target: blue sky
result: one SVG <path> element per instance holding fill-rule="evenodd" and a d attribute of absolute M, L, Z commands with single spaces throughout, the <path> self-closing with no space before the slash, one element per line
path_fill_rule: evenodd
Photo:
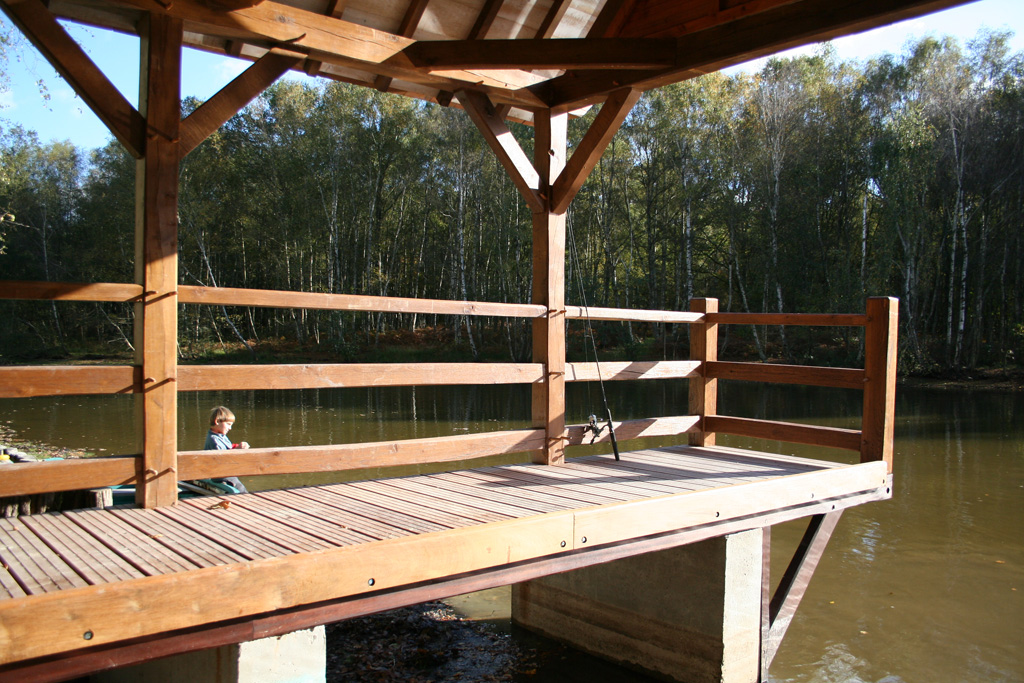
<path fill-rule="evenodd" d="M 17 124 L 37 132 L 42 142 L 70 139 L 77 147 L 91 149 L 104 145 L 110 137 L 106 129 L 70 88 L 31 46 L 25 43 L 9 59 L 10 88 L 0 95 L 0 117 L 9 125 Z M 928 35 L 952 35 L 964 42 L 974 37 L 981 28 L 1008 29 L 1015 33 L 1012 44 L 1016 51 L 1024 51 L 1024 0 L 979 0 L 973 3 L 898 24 L 834 41 L 839 58 L 861 60 L 887 52 L 900 53 L 907 44 Z M 138 74 L 138 38 L 71 24 L 68 30 L 131 103 L 137 104 Z M 248 62 L 186 49 L 184 57 L 184 94 L 206 99 L 248 66 Z M 49 100 L 44 100 L 37 85 L 38 80 L 44 81 Z M 814 46 L 797 50 L 813 53 Z M 758 65 L 754 63 L 745 68 L 756 69 Z"/>

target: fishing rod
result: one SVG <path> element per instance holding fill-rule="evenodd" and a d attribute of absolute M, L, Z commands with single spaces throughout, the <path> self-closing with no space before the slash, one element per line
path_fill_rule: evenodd
<path fill-rule="evenodd" d="M 571 222 L 567 220 L 567 231 L 569 239 L 570 253 L 575 271 L 578 290 L 581 299 L 586 329 L 586 336 L 589 336 L 594 355 L 594 358 L 608 430 L 614 456 L 616 461 L 620 461 L 620 454 L 615 433 L 611 411 L 607 398 L 597 350 L 595 337 L 593 331 L 582 276 L 574 233 Z M 604 428 L 597 425 L 597 419 L 595 414 L 590 414 L 588 424 L 583 430 L 592 432 L 591 444 L 595 441 Z"/>

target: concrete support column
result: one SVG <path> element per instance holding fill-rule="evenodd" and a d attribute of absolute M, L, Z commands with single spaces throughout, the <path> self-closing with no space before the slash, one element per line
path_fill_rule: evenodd
<path fill-rule="evenodd" d="M 518 584 L 512 590 L 512 616 L 514 623 L 600 657 L 659 676 L 688 683 L 755 683 L 759 677 L 762 589 L 762 530 L 752 530 L 676 548 L 637 556 Z"/>
<path fill-rule="evenodd" d="M 326 676 L 326 642 L 324 625 L 315 628 L 293 632 L 285 635 L 188 653 L 93 675 L 90 679 L 92 683 L 324 683 Z"/>

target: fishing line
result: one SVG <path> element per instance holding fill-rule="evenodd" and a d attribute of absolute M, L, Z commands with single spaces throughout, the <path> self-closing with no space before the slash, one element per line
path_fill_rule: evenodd
<path fill-rule="evenodd" d="M 589 336 L 593 351 L 602 400 L 607 420 L 607 425 L 614 456 L 616 461 L 620 461 L 620 455 L 614 430 L 612 416 L 607 398 L 602 374 L 586 296 L 583 284 L 583 280 L 575 237 L 571 222 L 567 219 L 566 224 L 569 241 L 570 255 L 575 270 L 578 290 L 584 313 L 584 319 L 586 331 L 585 336 Z M 592 432 L 591 444 L 598 437 L 603 428 L 598 427 L 596 415 L 590 414 L 589 423 L 585 429 Z M 588 400 L 589 398 L 589 385 L 588 387 Z"/>

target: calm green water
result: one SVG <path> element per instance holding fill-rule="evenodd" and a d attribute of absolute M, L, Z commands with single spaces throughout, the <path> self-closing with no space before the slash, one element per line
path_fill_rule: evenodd
<path fill-rule="evenodd" d="M 845 512 L 772 668 L 773 680 L 808 682 L 963 682 L 1024 681 L 1024 395 L 1000 392 L 907 390 L 898 391 L 894 500 L 854 508 Z M 419 437 L 524 427 L 529 421 L 529 388 L 422 388 L 410 389 L 302 391 L 183 394 L 179 414 L 180 448 L 201 448 L 209 407 L 224 402 L 239 416 L 231 437 L 258 446 L 306 445 Z M 0 400 L 0 420 L 22 439 L 113 454 L 137 452 L 131 398 L 72 397 L 57 399 Z M 724 413 L 855 427 L 860 411 L 860 394 L 850 391 L 722 383 L 719 409 Z M 609 383 L 609 396 L 616 419 L 685 414 L 687 399 L 685 382 Z M 613 670 L 589 659 L 559 651 L 541 659 L 534 681 L 644 681 L 635 674 Z M 480 618 L 507 619 L 507 593 L 500 590 L 457 601 L 457 606 Z M 773 528 L 773 575 L 780 575 L 803 529 L 796 523 Z M 726 437 L 725 444 L 830 459 L 853 459 L 853 454 Z M 569 386 L 569 422 L 581 422 L 600 406 L 597 387 Z M 256 489 L 326 480 L 327 476 L 246 480 Z"/>

